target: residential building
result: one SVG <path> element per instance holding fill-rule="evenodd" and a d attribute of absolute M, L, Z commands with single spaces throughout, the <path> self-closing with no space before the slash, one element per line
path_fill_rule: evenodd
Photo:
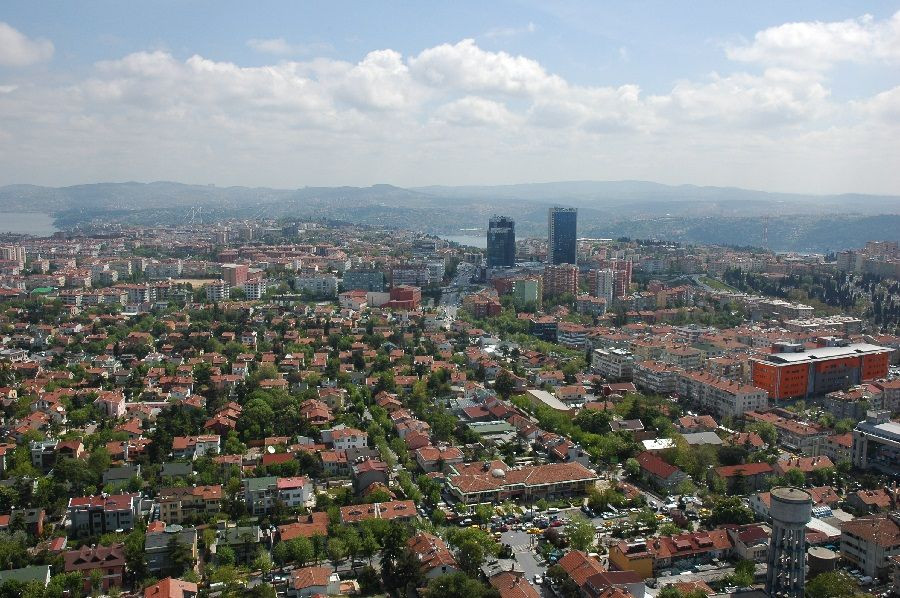
<path fill-rule="evenodd" d="M 84 576 L 84 591 L 89 594 L 92 590 L 92 575 L 94 571 L 99 571 L 100 589 L 105 592 L 112 588 L 123 588 L 123 580 L 126 562 L 123 543 L 117 543 L 110 546 L 83 546 L 79 549 L 65 552 L 63 556 L 65 573 L 79 572 Z"/>
<path fill-rule="evenodd" d="M 720 417 L 740 418 L 747 412 L 763 410 L 768 407 L 768 393 L 763 389 L 736 381 L 724 379 L 705 372 L 691 371 L 684 371 L 676 374 L 676 387 L 679 397 L 692 401 L 702 410 L 714 413 Z"/>
<path fill-rule="evenodd" d="M 221 485 L 206 485 L 208 486 L 173 487 L 160 489 L 157 498 L 160 510 L 160 519 L 171 524 L 181 524 L 195 521 L 199 522 L 220 511 L 222 506 L 223 491 Z"/>
<path fill-rule="evenodd" d="M 177 437 L 173 438 L 172 445 L 172 455 L 174 459 L 187 459 L 194 460 L 201 456 L 214 455 L 218 454 L 220 447 L 220 435 L 199 435 L 201 436 Z"/>
<path fill-rule="evenodd" d="M 890 559 L 900 554 L 900 513 L 894 512 L 882 514 L 871 515 L 844 522 L 841 526 L 841 539 L 840 546 L 841 556 L 864 574 L 873 578 L 887 578 L 892 572 Z"/>
<path fill-rule="evenodd" d="M 634 570 L 645 579 L 656 576 L 659 571 L 675 567 L 686 568 L 699 564 L 709 563 L 714 559 L 724 559 L 732 550 L 732 543 L 725 529 L 681 534 L 673 536 L 653 538 L 643 541 L 628 542 L 622 541 L 612 545 L 609 550 L 609 563 L 622 571 Z"/>
<path fill-rule="evenodd" d="M 546 296 L 556 296 L 564 294 L 576 295 L 578 291 L 578 267 L 571 263 L 563 263 L 556 265 L 549 265 L 544 269 L 543 276 L 543 291 Z"/>
<path fill-rule="evenodd" d="M 657 488 L 671 492 L 676 490 L 681 483 L 689 480 L 689 476 L 678 468 L 668 463 L 656 454 L 649 451 L 644 451 L 637 456 L 637 460 L 640 466 L 641 475 L 645 483 L 651 484 Z"/>
<path fill-rule="evenodd" d="M 594 372 L 599 374 L 608 380 L 620 381 L 627 380 L 631 380 L 633 375 L 634 358 L 631 353 L 623 349 L 612 348 L 610 349 L 594 349 L 592 353 L 591 367 Z"/>
<path fill-rule="evenodd" d="M 206 300 L 216 302 L 227 301 L 230 297 L 230 292 L 231 288 L 225 281 L 220 280 L 209 283 L 206 284 L 205 288 Z"/>
<path fill-rule="evenodd" d="M 287 598 L 309 598 L 313 596 L 332 596 L 340 594 L 340 577 L 331 567 L 317 566 L 296 569 L 292 571 L 286 592 Z"/>
<path fill-rule="evenodd" d="M 155 576 L 166 573 L 173 568 L 172 557 L 173 543 L 179 544 L 188 549 L 192 559 L 196 561 L 198 556 L 197 545 L 197 532 L 195 528 L 191 527 L 186 528 L 176 524 L 166 525 L 159 521 L 150 524 L 145 535 L 145 562 L 149 572 Z"/>
<path fill-rule="evenodd" d="M 70 498 L 68 505 L 68 519 L 71 523 L 70 528 L 70 534 L 76 537 L 92 537 L 118 530 L 131 531 L 139 514 L 140 506 L 140 494 L 121 494 L 105 495 Z"/>
<path fill-rule="evenodd" d="M 370 519 L 397 520 L 410 520 L 418 517 L 415 503 L 410 500 L 399 500 L 389 502 L 353 505 L 340 508 L 340 519 L 342 523 L 348 524 Z"/>
<path fill-rule="evenodd" d="M 315 297 L 330 298 L 337 296 L 338 286 L 338 280 L 335 275 L 326 273 L 310 273 L 295 277 L 294 282 L 294 286 L 295 290 Z"/>
<path fill-rule="evenodd" d="M 230 287 L 241 287 L 248 279 L 248 272 L 249 268 L 247 264 L 235 264 L 224 264 L 221 266 L 222 278 L 225 283 Z"/>
<path fill-rule="evenodd" d="M 765 462 L 716 467 L 714 475 L 724 481 L 727 493 L 740 495 L 758 491 L 766 487 L 768 480 L 774 473 L 773 467 Z"/>
<path fill-rule="evenodd" d="M 198 584 L 168 577 L 144 589 L 144 598 L 194 598 L 198 593 Z"/>
<path fill-rule="evenodd" d="M 360 290 L 368 292 L 383 292 L 385 288 L 385 278 L 383 272 L 375 270 L 349 270 L 344 272 L 342 282 L 342 288 L 347 291 L 356 290 Z"/>
<path fill-rule="evenodd" d="M 427 581 L 444 575 L 448 575 L 459 571 L 459 567 L 450 549 L 442 539 L 426 532 L 419 532 L 407 541 L 407 547 L 417 559 L 420 564 L 421 573 Z"/>

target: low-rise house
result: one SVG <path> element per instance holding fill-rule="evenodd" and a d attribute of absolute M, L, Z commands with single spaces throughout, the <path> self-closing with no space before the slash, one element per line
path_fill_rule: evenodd
<path fill-rule="evenodd" d="M 110 546 L 83 546 L 79 549 L 65 552 L 63 556 L 64 570 L 67 573 L 77 572 L 82 574 L 84 578 L 84 591 L 88 593 L 92 592 L 92 578 L 94 570 L 99 572 L 100 589 L 107 592 L 112 588 L 123 588 L 123 580 L 126 563 L 124 547 L 124 543 L 117 543 Z"/>
<path fill-rule="evenodd" d="M 773 467 L 774 470 L 777 475 L 784 475 L 789 471 L 794 470 L 798 470 L 807 475 L 814 471 L 826 469 L 833 469 L 834 465 L 828 457 L 822 456 L 817 457 L 790 457 L 778 460 Z"/>
<path fill-rule="evenodd" d="M 659 571 L 675 567 L 683 568 L 699 564 L 709 563 L 714 559 L 723 559 L 731 552 L 732 544 L 726 529 L 681 534 L 673 536 L 661 537 L 630 543 L 622 541 L 610 547 L 608 558 L 611 564 L 624 571 L 630 570 L 635 571 L 645 579 L 656 575 Z"/>
<path fill-rule="evenodd" d="M 420 532 L 407 541 L 407 547 L 415 556 L 420 564 L 421 572 L 424 578 L 429 580 L 460 571 L 459 567 L 452 553 L 444 541 L 436 536 L 425 532 Z"/>
<path fill-rule="evenodd" d="M 315 511 L 305 516 L 299 522 L 287 524 L 278 527 L 279 538 L 283 541 L 288 541 L 298 537 L 303 537 L 310 538 L 315 535 L 327 536 L 328 531 L 329 519 L 327 513 L 319 511 Z"/>
<path fill-rule="evenodd" d="M 194 460 L 202 456 L 219 454 L 220 446 L 220 435 L 199 435 L 201 436 L 177 437 L 173 438 L 172 445 L 172 454 L 174 459 L 187 459 Z"/>
<path fill-rule="evenodd" d="M 424 472 L 428 473 L 438 471 L 446 471 L 449 467 L 463 462 L 463 453 L 459 448 L 448 446 L 426 446 L 415 451 L 415 458 L 418 465 Z"/>
<path fill-rule="evenodd" d="M 759 563 L 766 562 L 771 533 L 771 529 L 766 526 L 758 524 L 749 524 L 740 526 L 730 526 L 726 528 L 733 545 L 733 554 L 743 560 L 750 560 Z"/>
<path fill-rule="evenodd" d="M 458 500 L 467 504 L 486 502 L 502 502 L 506 500 L 522 500 L 528 502 L 544 499 L 552 499 L 583 495 L 598 479 L 597 474 L 578 462 L 557 463 L 511 468 L 501 461 L 453 465 L 448 476 L 447 486 L 449 493 Z"/>
<path fill-rule="evenodd" d="M 286 593 L 289 598 L 306 598 L 314 596 L 327 596 L 340 594 L 340 576 L 329 567 L 314 566 L 297 569 L 291 572 L 291 576 Z"/>
<path fill-rule="evenodd" d="M 766 485 L 769 477 L 773 475 L 774 470 L 767 462 L 760 462 L 718 467 L 714 471 L 716 477 L 724 481 L 727 492 L 738 494 L 745 494 L 758 491 Z"/>
<path fill-rule="evenodd" d="M 145 536 L 145 562 L 150 573 L 156 575 L 167 573 L 173 568 L 171 557 L 177 543 L 188 549 L 193 561 L 197 560 L 197 531 L 194 527 L 185 528 L 180 525 L 174 524 L 166 525 L 159 521 L 155 521 L 148 526 Z"/>
<path fill-rule="evenodd" d="M 650 484 L 660 489 L 671 491 L 675 489 L 683 482 L 689 480 L 689 476 L 678 468 L 668 463 L 656 454 L 649 451 L 644 451 L 638 455 L 636 459 L 640 466 L 641 476 L 645 482 Z"/>
<path fill-rule="evenodd" d="M 169 577 L 145 588 L 143 598 L 194 598 L 198 593 L 198 585 L 195 583 Z"/>

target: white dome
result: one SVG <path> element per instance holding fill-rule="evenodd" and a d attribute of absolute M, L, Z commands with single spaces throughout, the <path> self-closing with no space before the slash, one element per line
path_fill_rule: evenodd
<path fill-rule="evenodd" d="M 505 477 L 505 472 L 502 468 L 497 468 L 492 470 L 491 475 L 495 478 L 501 478 Z"/>

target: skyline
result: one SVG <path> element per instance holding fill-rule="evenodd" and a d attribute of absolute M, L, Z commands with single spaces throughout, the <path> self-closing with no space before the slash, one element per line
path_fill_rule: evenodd
<path fill-rule="evenodd" d="M 103 2 L 84 7 L 10 2 L 0 20 L 0 184 L 29 183 L 52 186 L 126 180 L 279 187 L 354 185 L 504 184 L 564 180 L 643 180 L 809 193 L 900 193 L 896 139 L 900 133 L 900 7 L 896 2 L 869 8 L 858 3 L 760 5 L 751 16 L 708 2 L 686 11 L 660 3 L 599 7 L 589 4 L 501 3 L 487 7 L 346 6 L 298 7 L 268 2 L 267 10 L 247 11 L 230 2 L 214 13 L 211 3 L 126 8 Z"/>

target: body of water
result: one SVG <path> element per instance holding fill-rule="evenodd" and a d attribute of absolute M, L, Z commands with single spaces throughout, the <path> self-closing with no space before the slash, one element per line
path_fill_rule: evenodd
<path fill-rule="evenodd" d="M 487 244 L 486 234 L 481 236 L 469 235 L 439 235 L 440 238 L 448 241 L 457 243 L 461 245 L 484 249 L 486 248 Z"/>
<path fill-rule="evenodd" d="M 54 218 L 49 214 L 37 212 L 2 212 L 0 215 L 0 233 L 9 233 L 26 234 L 38 236 L 49 236 L 60 230 L 54 226 Z"/>

